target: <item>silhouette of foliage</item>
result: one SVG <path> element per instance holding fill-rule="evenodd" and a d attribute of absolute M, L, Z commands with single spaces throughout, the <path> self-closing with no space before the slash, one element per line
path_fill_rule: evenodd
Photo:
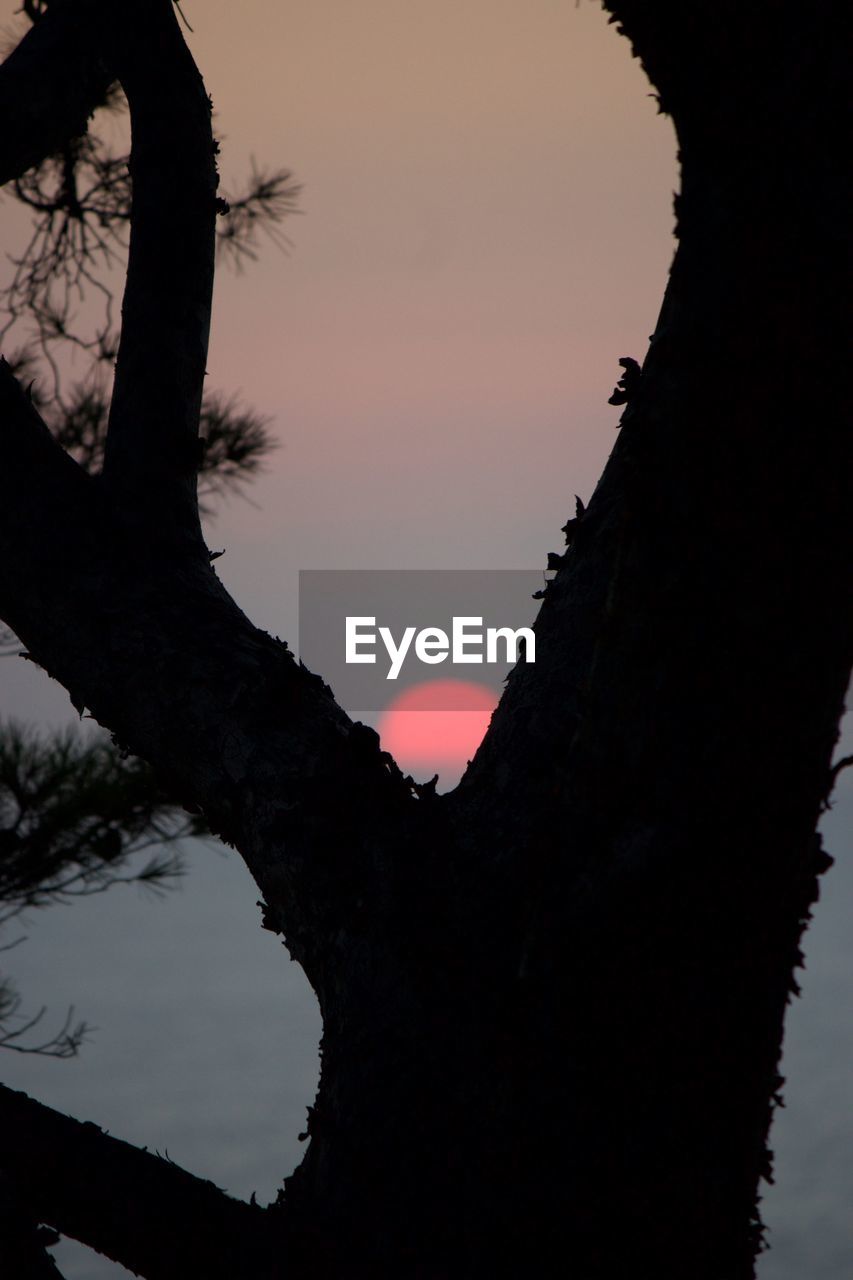
<path fill-rule="evenodd" d="M 212 514 L 213 501 L 240 491 L 243 484 L 258 475 L 265 459 L 277 446 L 267 419 L 253 410 L 242 406 L 237 397 L 211 392 L 206 395 L 201 409 L 200 436 L 204 446 L 200 459 L 198 477 L 200 508 L 204 515 Z M 107 432 L 109 405 L 108 395 L 99 384 L 85 380 L 74 383 L 62 406 L 44 396 L 37 377 L 39 366 L 38 353 L 30 346 L 8 354 L 6 360 L 18 380 L 29 385 L 31 398 L 59 443 L 88 472 L 97 473 L 102 467 Z"/>
<path fill-rule="evenodd" d="M 14 269 L 10 282 L 0 293 L 0 308 L 5 315 L 2 336 L 24 321 L 33 332 L 39 349 L 51 369 L 54 397 L 61 402 L 61 375 L 56 345 L 80 347 L 95 360 L 113 362 L 117 351 L 112 291 L 102 277 L 120 264 L 125 249 L 131 196 L 126 156 L 113 156 L 99 138 L 88 135 L 69 142 L 60 154 L 51 157 L 13 183 L 14 195 L 33 212 L 30 236 L 21 254 L 9 256 Z M 99 296 L 103 312 L 91 333 L 81 332 L 78 308 L 86 302 L 88 291 Z"/>
<path fill-rule="evenodd" d="M 84 1021 L 75 1021 L 74 1008 L 70 1007 L 59 1030 L 42 1039 L 32 1040 L 32 1033 L 42 1022 L 47 1012 L 46 1006 L 42 1006 L 35 1015 L 20 1015 L 21 1000 L 12 982 L 0 974 L 0 1048 L 27 1054 L 65 1059 L 76 1056 L 82 1043 L 91 1029 Z"/>
<path fill-rule="evenodd" d="M 9 256 L 13 269 L 9 283 L 0 290 L 0 341 L 19 328 L 26 328 L 27 347 L 46 362 L 52 381 L 51 397 L 64 407 L 62 354 L 72 349 L 84 352 L 95 365 L 110 366 L 116 358 L 118 342 L 111 274 L 121 267 L 126 253 L 132 195 L 128 153 L 114 153 L 106 140 L 91 131 L 83 137 L 69 141 L 62 150 L 12 183 L 13 196 L 32 213 L 30 236 L 20 254 Z M 223 195 L 217 245 L 227 261 L 239 268 L 256 258 L 262 233 L 284 251 L 290 243 L 280 230 L 281 223 L 296 211 L 301 188 L 287 169 L 268 172 L 254 165 L 244 191 Z M 114 85 L 101 109 L 114 114 L 125 110 L 124 94 Z M 81 313 L 91 300 L 100 303 L 85 320 Z"/>
<path fill-rule="evenodd" d="M 11 720 L 0 725 L 0 929 L 30 910 L 100 892 L 120 883 L 137 883 L 159 892 L 182 873 L 179 844 L 184 838 L 210 835 L 202 818 L 185 813 L 141 760 L 124 756 L 106 738 L 71 728 L 43 733 Z M 19 1013 L 20 1000 L 8 978 L 0 978 L 0 1046 L 67 1057 L 75 1053 L 87 1030 L 84 1023 L 73 1024 L 72 1010 L 60 1031 L 41 1044 L 31 1045 L 23 1038 L 41 1021 L 45 1011 L 24 1019 Z M 20 937 L 1 950 L 13 949 Z"/>
<path fill-rule="evenodd" d="M 274 244 L 284 252 L 290 247 L 290 241 L 279 229 L 282 222 L 297 211 L 301 185 L 293 182 L 291 173 L 286 170 L 268 172 L 257 168 L 253 162 L 248 185 L 242 196 L 225 196 L 225 204 L 218 230 L 217 249 L 224 258 L 239 269 L 248 261 L 256 261 L 261 232 Z"/>
<path fill-rule="evenodd" d="M 26 327 L 29 340 L 49 367 L 53 398 L 63 405 L 62 353 L 72 348 L 85 352 L 94 363 L 110 366 L 117 355 L 114 294 L 109 282 L 110 274 L 121 266 L 127 248 L 131 195 L 127 154 L 114 155 L 104 140 L 90 133 L 68 143 L 61 153 L 54 155 L 16 181 L 12 189 L 19 202 L 32 211 L 30 235 L 21 253 L 9 256 L 13 269 L 10 281 L 0 292 L 0 339 L 6 338 L 16 327 Z M 283 250 L 289 245 L 279 225 L 295 211 L 300 189 L 287 169 L 268 173 L 254 167 L 244 192 L 223 197 L 217 245 L 225 259 L 239 268 L 256 259 L 261 233 Z M 101 304 L 85 329 L 80 312 L 92 297 Z M 104 104 L 111 110 L 121 110 L 124 98 Z"/>
<path fill-rule="evenodd" d="M 11 720 L 0 724 L 0 898 L 5 908 L 0 924 L 28 909 L 103 890 L 120 881 L 132 880 L 153 885 L 181 873 L 176 854 L 162 850 L 189 835 L 204 835 L 208 829 L 198 817 L 185 814 L 175 800 L 170 800 L 145 763 L 134 757 L 125 758 L 99 735 L 85 735 L 71 727 L 47 735 Z M 158 850 L 140 869 L 127 870 L 133 858 L 154 848 Z"/>

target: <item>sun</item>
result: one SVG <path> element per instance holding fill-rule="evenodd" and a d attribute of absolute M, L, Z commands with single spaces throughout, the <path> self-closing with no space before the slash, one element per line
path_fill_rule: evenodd
<path fill-rule="evenodd" d="M 410 686 L 399 694 L 382 714 L 378 726 L 383 750 L 389 751 L 403 770 L 419 777 L 438 773 L 445 784 L 452 783 L 460 776 L 482 740 L 499 697 L 497 691 L 475 682 L 450 679 L 441 679 Z"/>

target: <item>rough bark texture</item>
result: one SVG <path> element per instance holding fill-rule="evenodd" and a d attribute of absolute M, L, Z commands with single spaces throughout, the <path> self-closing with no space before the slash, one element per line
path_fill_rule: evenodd
<path fill-rule="evenodd" d="M 611 3 L 677 126 L 684 179 L 677 206 L 679 247 L 649 353 L 630 390 L 619 441 L 537 620 L 537 665 L 515 673 L 476 761 L 452 796 L 420 794 L 282 644 L 252 627 L 219 585 L 192 521 L 185 447 L 194 425 L 205 332 L 213 171 L 199 83 L 178 42 L 167 0 L 129 4 L 106 42 L 132 101 L 135 163 L 134 238 L 114 410 L 115 446 L 102 479 L 87 479 L 52 442 L 7 370 L 0 374 L 0 612 L 43 666 L 127 746 L 152 761 L 243 855 L 266 899 L 266 925 L 281 932 L 316 990 L 324 1016 L 323 1071 L 305 1158 L 235 1275 L 285 1275 L 462 1277 L 569 1274 L 588 1280 L 652 1273 L 658 1280 L 748 1280 L 760 1240 L 757 1211 L 786 1005 L 818 876 L 828 863 L 814 831 L 831 782 L 830 762 L 853 656 L 851 439 L 839 352 L 849 348 L 847 212 L 839 207 L 834 172 L 845 132 L 840 4 Z M 116 1207 L 27 1159 L 27 1199 L 41 1218 L 137 1266 Z M 171 230 L 162 213 L 162 171 L 177 176 L 177 234 L 201 239 L 172 293 L 155 255 Z M 144 60 L 162 34 L 169 97 L 192 115 L 173 142 L 171 112 L 148 101 Z M 150 316 L 164 311 L 169 338 L 158 352 L 146 347 Z M 171 1229 L 184 1250 L 198 1225 L 190 1210 Z M 183 1205 L 185 1191 L 155 1179 L 163 1204 Z M 146 377 L 154 385 L 137 413 L 133 398 Z M 94 1167 L 108 1158 L 99 1141 L 85 1157 Z M 23 1154 L 29 1113 L 18 1103 Z"/>

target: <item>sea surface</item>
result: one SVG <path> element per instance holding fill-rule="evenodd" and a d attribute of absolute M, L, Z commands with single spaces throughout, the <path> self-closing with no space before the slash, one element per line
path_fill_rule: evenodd
<path fill-rule="evenodd" d="M 313 993 L 278 939 L 261 928 L 256 889 L 237 856 L 195 844 L 182 887 L 159 900 L 135 887 L 120 887 L 98 897 L 36 913 L 26 925 L 27 941 L 4 957 L 30 1010 L 46 1004 L 45 1028 L 60 1023 L 69 1004 L 96 1029 L 76 1060 L 66 1062 L 1 1054 L 0 1071 L 4 1082 L 78 1118 L 91 1120 L 118 1136 L 156 1151 L 235 1194 L 268 1202 L 302 1155 L 298 1138 L 317 1083 L 320 1021 Z M 853 784 L 845 777 L 824 825 L 826 844 L 838 861 L 823 883 L 823 895 L 806 943 L 807 967 L 802 976 L 803 996 L 790 1009 L 785 1045 L 786 1105 L 775 1122 L 776 1183 L 767 1189 L 763 1207 L 771 1249 L 761 1260 L 759 1280 L 848 1280 L 853 1273 L 853 948 Z M 106 1280 L 129 1273 L 71 1241 L 63 1241 L 54 1252 L 67 1280 Z"/>

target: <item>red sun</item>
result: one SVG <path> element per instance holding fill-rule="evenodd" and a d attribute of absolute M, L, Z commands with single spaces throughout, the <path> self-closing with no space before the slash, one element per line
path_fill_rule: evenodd
<path fill-rule="evenodd" d="M 460 775 L 479 746 L 498 700 L 497 692 L 475 682 L 445 679 L 420 683 L 404 690 L 384 711 L 378 725 L 382 748 L 390 752 L 402 769 L 417 776 L 439 773 L 445 778 L 447 774 Z"/>

